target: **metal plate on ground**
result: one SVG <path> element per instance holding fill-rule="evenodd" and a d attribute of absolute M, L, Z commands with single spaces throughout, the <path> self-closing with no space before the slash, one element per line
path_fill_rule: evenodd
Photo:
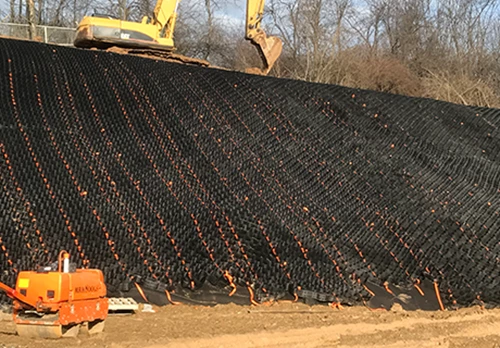
<path fill-rule="evenodd" d="M 133 312 L 138 310 L 138 304 L 134 299 L 130 298 L 108 298 L 108 311 L 111 312 Z"/>

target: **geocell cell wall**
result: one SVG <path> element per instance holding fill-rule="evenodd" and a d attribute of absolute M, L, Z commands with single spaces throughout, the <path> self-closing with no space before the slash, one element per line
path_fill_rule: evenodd
<path fill-rule="evenodd" d="M 0 39 L 0 213 L 0 248 L 1 280 L 13 286 L 17 271 L 56 261 L 58 250 L 67 249 L 78 266 L 102 268 L 109 286 L 117 286 L 132 277 L 155 279 L 170 288 L 199 289 L 209 278 L 226 292 L 231 276 L 238 287 L 254 287 L 257 300 L 287 294 L 324 294 L 323 299 L 338 302 L 362 302 L 371 296 L 362 285 L 388 283 L 406 287 L 426 278 L 437 282 L 445 304 L 469 304 L 478 299 L 490 303 L 499 302 L 500 258 L 500 172 L 499 111 L 366 91 L 166 63 L 134 57 Z"/>

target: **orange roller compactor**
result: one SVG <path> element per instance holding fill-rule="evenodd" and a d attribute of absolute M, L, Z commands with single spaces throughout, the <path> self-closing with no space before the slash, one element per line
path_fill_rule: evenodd
<path fill-rule="evenodd" d="M 15 290 L 0 282 L 0 289 L 6 292 L 9 297 L 13 299 L 13 318 L 15 322 L 18 335 L 22 336 L 44 338 L 75 337 L 78 333 L 81 326 L 85 326 L 90 334 L 102 332 L 104 327 L 104 322 L 108 313 L 108 300 L 106 296 L 106 289 L 102 272 L 96 269 L 78 269 L 70 270 L 69 255 L 66 251 L 62 251 L 59 255 L 57 266 L 53 267 L 42 267 L 35 271 L 23 271 L 18 274 Z"/>

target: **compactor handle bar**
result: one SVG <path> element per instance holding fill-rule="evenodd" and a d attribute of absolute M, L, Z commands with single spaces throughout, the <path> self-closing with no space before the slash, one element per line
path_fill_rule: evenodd
<path fill-rule="evenodd" d="M 25 305 L 32 307 L 36 309 L 37 307 L 37 303 L 32 301 L 27 297 L 16 290 L 12 288 L 1 282 L 0 283 L 0 290 L 4 291 L 9 298 L 16 300 L 24 304 Z"/>

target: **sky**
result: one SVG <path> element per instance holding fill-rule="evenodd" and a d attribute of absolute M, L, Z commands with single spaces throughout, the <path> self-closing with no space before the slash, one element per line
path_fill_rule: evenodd
<path fill-rule="evenodd" d="M 246 0 L 218 0 L 222 4 L 216 13 L 219 18 L 224 18 L 228 20 L 230 25 L 239 26 L 244 25 L 246 9 Z M 4 20 L 8 13 L 9 4 L 9 0 L 0 0 L 0 21 Z M 195 2 L 204 3 L 204 0 L 180 0 L 183 2 Z M 355 0 L 354 3 L 360 3 L 360 0 Z M 117 0 L 110 0 L 113 1 L 119 1 Z"/>
<path fill-rule="evenodd" d="M 223 4 L 220 9 L 217 10 L 217 16 L 225 19 L 229 21 L 229 25 L 238 26 L 243 26 L 245 21 L 246 7 L 246 0 L 232 0 L 228 1 L 221 1 Z"/>
<path fill-rule="evenodd" d="M 220 9 L 218 9 L 217 14 L 220 17 L 226 18 L 235 24 L 242 24 L 245 20 L 246 0 L 225 0 L 221 1 L 222 5 Z M 0 0 L 0 22 L 8 15 L 9 4 L 9 0 Z M 202 2 L 201 0 L 189 0 L 192 1 L 197 1 Z"/>

